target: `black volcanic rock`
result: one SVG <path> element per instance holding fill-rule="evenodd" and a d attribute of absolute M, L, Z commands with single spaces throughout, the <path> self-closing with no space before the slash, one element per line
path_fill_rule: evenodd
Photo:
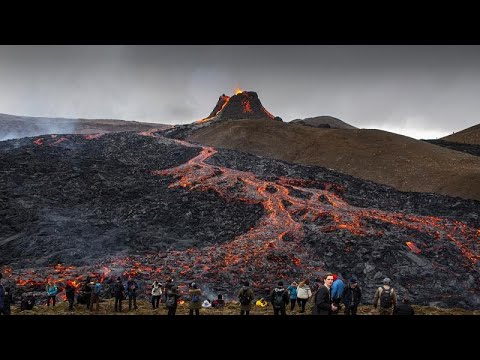
<path fill-rule="evenodd" d="M 245 91 L 229 97 L 224 94 L 220 97 L 214 109 L 207 119 L 214 118 L 215 120 L 234 119 L 264 119 L 281 121 L 281 118 L 276 118 L 264 108 L 260 101 L 256 92 Z"/>
<path fill-rule="evenodd" d="M 72 135 L 32 138 L 0 142 L 0 265 L 11 266 L 9 279 L 28 278 L 39 283 L 48 276 L 47 265 L 92 266 L 125 275 L 133 274 L 146 282 L 157 276 L 172 276 L 181 284 L 200 279 L 202 288 L 218 289 L 234 300 L 240 278 L 252 280 L 256 294 L 263 293 L 280 279 L 288 281 L 308 278 L 312 281 L 330 270 L 346 279 L 355 274 L 363 290 L 363 303 L 371 303 L 375 289 L 384 277 L 389 276 L 400 295 L 409 294 L 413 303 L 476 308 L 480 306 L 479 265 L 480 203 L 441 195 L 402 192 L 320 167 L 296 165 L 230 150 L 218 150 L 164 138 L 147 137 L 132 133 L 117 133 L 95 138 Z M 53 271 L 60 278 L 66 277 Z"/>
<path fill-rule="evenodd" d="M 443 140 L 439 139 L 434 139 L 430 140 L 423 140 L 423 141 L 436 145 L 448 148 L 449 149 L 466 153 L 476 156 L 480 156 L 480 145 L 463 143 L 453 142 Z"/>

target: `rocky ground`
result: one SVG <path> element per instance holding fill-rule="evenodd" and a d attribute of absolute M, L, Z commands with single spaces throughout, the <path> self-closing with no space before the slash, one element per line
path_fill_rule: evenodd
<path fill-rule="evenodd" d="M 286 283 L 308 277 L 313 282 L 330 270 L 346 278 L 353 275 L 357 277 L 367 299 L 373 298 L 373 292 L 385 276 L 389 276 L 401 296 L 408 294 L 414 304 L 477 310 L 480 306 L 479 260 L 480 202 L 432 194 L 402 192 L 317 166 L 303 166 L 229 150 L 220 150 L 165 138 L 147 132 L 107 134 L 100 136 L 47 136 L 0 142 L 0 262 L 7 283 L 15 287 L 17 296 L 26 291 L 42 292 L 48 277 L 54 278 L 61 290 L 67 278 L 80 282 L 90 273 L 107 282 L 117 276 L 135 276 L 143 290 L 156 278 L 162 281 L 172 276 L 183 288 L 194 279 L 207 294 L 225 293 L 228 301 L 233 299 L 242 279 L 250 280 L 257 294 L 265 294 L 282 278 Z"/>

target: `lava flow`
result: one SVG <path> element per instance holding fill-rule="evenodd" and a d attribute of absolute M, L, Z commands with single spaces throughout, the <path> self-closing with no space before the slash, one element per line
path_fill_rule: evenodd
<path fill-rule="evenodd" d="M 329 240 L 332 234 L 345 234 L 361 241 L 387 241 L 389 229 L 396 229 L 394 241 L 398 241 L 398 247 L 419 263 L 424 258 L 438 265 L 436 247 L 440 242 L 448 253 L 463 259 L 457 263 L 467 271 L 477 268 L 480 257 L 479 239 L 480 230 L 469 226 L 462 222 L 442 217 L 424 216 L 353 206 L 340 196 L 345 189 L 340 185 L 326 181 L 284 177 L 265 180 L 251 172 L 213 165 L 207 162 L 218 152 L 213 148 L 204 146 L 199 154 L 185 163 L 175 167 L 151 171 L 152 176 L 171 177 L 173 182 L 168 187 L 203 192 L 214 191 L 227 202 L 242 202 L 261 205 L 264 211 L 263 216 L 249 231 L 232 239 L 212 245 L 111 259 L 95 267 L 103 270 L 94 271 L 95 266 L 81 268 L 63 267 L 52 268 L 49 274 L 58 284 L 72 278 L 79 283 L 86 274 L 95 275 L 103 280 L 110 272 L 146 279 L 174 277 L 179 283 L 197 280 L 205 286 L 232 290 L 242 278 L 249 279 L 257 290 L 267 288 L 280 279 L 295 279 L 314 278 L 331 269 L 325 267 L 319 252 L 325 249 L 311 246 L 305 241 L 307 232 L 314 233 L 317 241 Z M 17 279 L 17 285 L 42 285 L 46 282 L 45 274 L 24 272 Z M 346 251 L 355 251 L 344 240 L 347 236 L 338 236 Z M 199 147 L 184 141 L 170 140 L 189 147 Z M 153 132 L 143 132 L 142 136 L 154 136 Z"/>

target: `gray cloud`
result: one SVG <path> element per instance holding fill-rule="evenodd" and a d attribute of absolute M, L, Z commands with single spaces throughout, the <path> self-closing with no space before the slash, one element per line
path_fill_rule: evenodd
<path fill-rule="evenodd" d="M 360 128 L 379 128 L 416 137 L 439 137 L 480 123 L 480 106 L 475 98 L 480 91 L 480 46 L 203 46 L 190 46 L 0 46 L 0 113 L 33 116 L 83 118 L 110 118 L 174 124 L 191 122 L 207 116 L 222 93 L 231 94 L 236 86 L 257 92 L 265 107 L 272 113 L 286 120 L 323 115 L 332 115 Z"/>

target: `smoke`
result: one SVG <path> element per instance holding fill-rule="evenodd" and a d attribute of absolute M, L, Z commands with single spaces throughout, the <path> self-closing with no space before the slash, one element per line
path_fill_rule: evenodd
<path fill-rule="evenodd" d="M 0 121 L 1 125 L 0 132 L 0 141 L 49 134 L 70 134 L 75 132 L 77 119 L 53 118 L 42 118 L 30 117 L 16 116 L 4 114 L 0 114 Z"/>

